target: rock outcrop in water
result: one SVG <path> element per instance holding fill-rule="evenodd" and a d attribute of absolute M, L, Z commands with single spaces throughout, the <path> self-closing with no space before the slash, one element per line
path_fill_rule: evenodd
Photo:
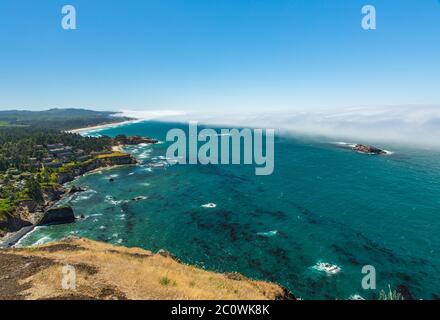
<path fill-rule="evenodd" d="M 128 137 L 124 135 L 119 135 L 114 138 L 119 144 L 128 145 L 148 144 L 154 144 L 158 143 L 158 140 L 147 137 L 135 136 L 130 136 Z"/>
<path fill-rule="evenodd" d="M 351 149 L 354 151 L 367 154 L 380 155 L 386 154 L 386 152 L 385 151 L 380 149 L 373 146 L 365 145 L 361 144 L 357 144 Z"/>
<path fill-rule="evenodd" d="M 70 223 L 75 221 L 75 218 L 74 213 L 72 207 L 68 206 L 62 206 L 60 207 L 51 208 L 47 210 L 46 210 L 43 216 L 39 222 L 37 223 L 40 225 L 59 224 Z"/>
<path fill-rule="evenodd" d="M 72 186 L 68 192 L 69 196 L 70 195 L 77 193 L 86 191 L 86 190 L 78 186 L 73 186 L 73 188 Z"/>

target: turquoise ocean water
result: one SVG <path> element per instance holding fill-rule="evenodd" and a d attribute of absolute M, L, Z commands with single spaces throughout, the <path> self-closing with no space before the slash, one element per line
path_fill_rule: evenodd
<path fill-rule="evenodd" d="M 59 239 L 71 234 L 130 247 L 136 246 L 154 251 L 163 248 L 173 253 L 185 262 L 216 271 L 237 271 L 249 277 L 277 282 L 288 288 L 296 295 L 305 299 L 345 299 L 357 294 L 368 299 L 377 297 L 378 291 L 390 287 L 402 291 L 407 298 L 440 299 L 440 152 L 412 149 L 396 146 L 382 146 L 395 153 L 384 156 L 370 156 L 356 153 L 331 142 L 277 136 L 275 148 L 275 172 L 269 176 L 255 176 L 254 166 L 184 165 L 169 166 L 164 159 L 167 143 L 150 146 L 136 146 L 127 148 L 141 163 L 136 166 L 116 168 L 81 177 L 74 183 L 89 189 L 64 200 L 71 203 L 77 216 L 86 216 L 73 224 L 38 228 L 20 242 L 25 246 Z M 185 125 L 154 122 L 143 122 L 104 130 L 94 134 L 104 134 L 112 136 L 119 134 L 152 136 L 164 141 L 167 130 Z M 361 286 L 362 275 L 361 270 L 364 265 L 373 265 L 377 272 L 377 290 L 363 290 Z M 320 262 L 326 262 L 340 267 L 340 273 L 329 275 L 315 267 Z M 202 207 L 207 203 L 216 203 L 216 208 Z M 138 196 L 146 197 L 136 201 L 131 200 Z"/>

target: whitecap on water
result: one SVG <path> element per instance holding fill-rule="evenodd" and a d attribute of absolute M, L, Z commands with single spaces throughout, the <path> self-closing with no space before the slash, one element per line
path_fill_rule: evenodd
<path fill-rule="evenodd" d="M 272 237 L 277 235 L 278 233 L 278 231 L 276 230 L 271 230 L 273 231 L 261 232 L 257 233 L 257 235 L 267 237 Z"/>
<path fill-rule="evenodd" d="M 116 206 L 117 205 L 121 204 L 124 201 L 122 200 L 115 200 L 112 196 L 108 195 L 105 198 L 105 202 L 109 203 Z"/>
<path fill-rule="evenodd" d="M 206 208 L 215 208 L 217 205 L 214 203 L 207 203 L 209 204 L 205 204 L 201 205 L 201 207 Z"/>
<path fill-rule="evenodd" d="M 151 156 L 151 154 L 152 150 L 148 149 L 147 150 L 143 149 L 145 150 L 139 150 L 137 151 L 139 152 L 135 153 L 135 157 L 142 160 L 147 159 Z"/>
<path fill-rule="evenodd" d="M 75 198 L 71 201 L 75 203 L 80 201 L 84 201 L 89 199 L 94 196 L 93 195 L 97 193 L 95 190 L 89 190 L 82 192 L 75 197 L 73 197 Z"/>
<path fill-rule="evenodd" d="M 365 300 L 363 297 L 358 294 L 353 294 L 355 295 L 351 295 L 349 298 L 349 300 Z"/>
<path fill-rule="evenodd" d="M 138 201 L 147 199 L 147 197 L 145 196 L 138 196 L 132 199 L 134 201 Z"/>
<path fill-rule="evenodd" d="M 102 216 L 104 214 L 100 213 L 95 214 L 89 215 L 92 217 Z"/>
<path fill-rule="evenodd" d="M 156 162 L 151 162 L 149 166 L 153 168 L 163 168 L 169 165 L 167 161 L 158 161 Z"/>
<path fill-rule="evenodd" d="M 340 272 L 341 270 L 341 268 L 339 266 L 324 262 L 318 262 L 317 264 L 312 267 L 312 269 L 313 269 L 320 272 L 324 272 L 329 275 L 334 275 Z"/>
<path fill-rule="evenodd" d="M 39 239 L 39 240 L 32 244 L 32 246 L 36 246 L 44 244 L 49 242 L 53 239 L 52 238 L 48 236 L 44 236 L 44 237 Z"/>

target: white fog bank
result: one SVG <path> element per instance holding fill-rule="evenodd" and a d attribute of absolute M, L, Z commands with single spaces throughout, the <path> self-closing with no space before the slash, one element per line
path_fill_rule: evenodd
<path fill-rule="evenodd" d="M 289 112 L 228 113 L 214 112 L 186 112 L 167 110 L 123 111 L 123 115 L 149 120 L 172 122 L 178 122 L 197 121 L 202 124 L 217 126 L 227 126 L 273 128 L 282 133 L 358 141 L 391 143 L 440 148 L 440 106 L 409 106 L 369 107 L 361 107 L 345 108 L 337 110 L 314 112 L 303 111 Z"/>

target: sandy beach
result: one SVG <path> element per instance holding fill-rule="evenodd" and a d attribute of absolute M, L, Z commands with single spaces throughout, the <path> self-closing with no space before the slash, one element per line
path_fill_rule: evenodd
<path fill-rule="evenodd" d="M 71 133 L 77 133 L 79 134 L 90 131 L 105 129 L 109 128 L 116 127 L 132 123 L 134 123 L 142 121 L 141 119 L 135 119 L 131 120 L 126 121 L 109 123 L 95 126 L 80 128 L 71 130 L 67 130 L 66 132 Z"/>
<path fill-rule="evenodd" d="M 112 146 L 112 151 L 115 152 L 124 152 L 123 147 L 122 145 L 118 145 L 116 146 Z"/>

